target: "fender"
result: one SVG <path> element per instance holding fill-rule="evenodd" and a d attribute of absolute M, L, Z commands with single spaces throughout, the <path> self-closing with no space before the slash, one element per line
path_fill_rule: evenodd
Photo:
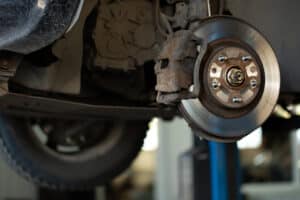
<path fill-rule="evenodd" d="M 64 34 L 76 20 L 76 17 L 80 11 L 83 0 L 6 0 L 0 0 L 0 50 L 5 50 L 23 54 L 27 54 L 42 48 L 50 44 Z"/>

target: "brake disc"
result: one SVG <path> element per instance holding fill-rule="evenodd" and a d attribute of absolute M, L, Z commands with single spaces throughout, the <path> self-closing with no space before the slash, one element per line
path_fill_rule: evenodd
<path fill-rule="evenodd" d="M 213 17 L 206 20 L 196 27 L 193 31 L 193 37 L 197 41 L 199 54 L 194 68 L 193 93 L 195 93 L 197 98 L 182 100 L 180 107 L 183 116 L 189 123 L 201 136 L 212 139 L 224 141 L 231 141 L 236 140 L 246 135 L 258 127 L 268 118 L 276 104 L 279 95 L 280 85 L 280 75 L 278 63 L 275 54 L 267 40 L 252 26 L 238 19 L 230 17 Z"/>

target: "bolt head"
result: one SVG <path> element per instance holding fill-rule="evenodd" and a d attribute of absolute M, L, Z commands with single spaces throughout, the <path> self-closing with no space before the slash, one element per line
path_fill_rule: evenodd
<path fill-rule="evenodd" d="M 189 88 L 189 92 L 193 93 L 195 88 L 194 85 L 191 85 Z"/>
<path fill-rule="evenodd" d="M 217 79 L 213 79 L 211 85 L 214 90 L 215 88 L 215 90 L 220 88 L 221 84 Z"/>
<path fill-rule="evenodd" d="M 233 97 L 232 100 L 232 102 L 238 104 L 238 103 L 242 103 L 243 101 L 241 97 Z"/>
<path fill-rule="evenodd" d="M 228 81 L 229 85 L 234 86 L 238 86 L 242 85 L 245 79 L 245 75 L 243 71 L 240 68 L 234 67 L 230 69 L 227 74 L 227 83 Z"/>
<path fill-rule="evenodd" d="M 224 62 L 229 58 L 226 56 L 222 56 L 224 55 L 220 56 L 219 55 L 218 60 L 220 62 Z"/>
<path fill-rule="evenodd" d="M 242 60 L 245 62 L 253 60 L 252 59 L 252 57 L 248 55 L 249 56 L 242 56 Z"/>
<path fill-rule="evenodd" d="M 199 45 L 198 44 L 196 48 L 198 53 L 202 52 L 201 51 L 201 48 L 203 48 Z"/>
<path fill-rule="evenodd" d="M 250 85 L 252 89 L 256 88 L 257 86 L 257 80 L 255 79 L 251 79 L 250 81 Z"/>

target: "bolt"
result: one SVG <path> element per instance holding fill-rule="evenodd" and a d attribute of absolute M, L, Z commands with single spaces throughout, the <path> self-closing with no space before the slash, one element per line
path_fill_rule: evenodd
<path fill-rule="evenodd" d="M 242 101 L 243 101 L 241 97 L 233 97 L 232 100 L 233 103 L 242 103 Z"/>
<path fill-rule="evenodd" d="M 246 62 L 252 60 L 252 57 L 250 56 L 243 56 L 242 59 L 245 63 Z"/>
<path fill-rule="evenodd" d="M 189 88 L 189 92 L 193 93 L 194 91 L 194 85 L 191 85 Z"/>
<path fill-rule="evenodd" d="M 252 89 L 256 88 L 257 86 L 257 80 L 255 79 L 251 79 L 250 81 L 250 85 Z"/>
<path fill-rule="evenodd" d="M 212 84 L 212 88 L 216 90 L 217 89 L 221 86 L 221 84 L 217 79 L 213 79 Z"/>
<path fill-rule="evenodd" d="M 197 47 L 196 48 L 198 53 L 202 52 L 201 51 L 201 45 L 197 45 Z"/>
<path fill-rule="evenodd" d="M 240 68 L 236 67 L 234 67 L 230 69 L 227 74 L 227 82 L 232 86 L 238 86 L 242 85 L 245 79 L 245 76 L 243 72 Z"/>
<path fill-rule="evenodd" d="M 218 59 L 219 62 L 224 62 L 228 59 L 227 56 L 219 56 Z"/>

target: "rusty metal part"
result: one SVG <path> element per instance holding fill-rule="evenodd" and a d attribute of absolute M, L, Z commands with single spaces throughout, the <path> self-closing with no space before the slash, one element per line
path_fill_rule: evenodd
<path fill-rule="evenodd" d="M 189 9 L 189 5 L 184 2 L 178 2 L 180 3 L 176 3 L 175 8 L 175 14 L 173 18 L 173 20 L 172 27 L 177 28 L 186 28 L 187 25 L 189 21 L 188 19 Z"/>
<path fill-rule="evenodd" d="M 214 97 L 217 102 L 226 107 L 231 108 L 240 108 L 249 105 L 255 99 L 259 92 L 262 80 L 260 66 L 259 68 L 258 63 L 255 59 L 255 56 L 252 56 L 250 52 L 240 47 L 226 46 L 218 49 L 212 53 L 211 57 L 206 66 L 208 69 L 203 71 L 207 72 L 203 77 L 211 95 Z"/>
<path fill-rule="evenodd" d="M 22 55 L 6 52 L 0 52 L 0 81 L 6 81 L 6 82 L 15 75 L 15 73 L 23 57 Z"/>
<path fill-rule="evenodd" d="M 176 3 L 175 6 L 175 12 L 173 17 L 172 15 L 172 20 L 171 20 L 173 29 L 174 28 L 185 28 L 189 25 L 188 24 L 194 21 L 198 21 L 212 15 L 219 14 L 220 5 L 219 2 L 221 0 L 215 0 L 212 2 L 209 0 L 189 0 L 188 2 L 184 1 L 175 1 L 172 3 Z"/>
<path fill-rule="evenodd" d="M 95 48 L 96 46 L 97 54 L 94 63 L 98 68 L 106 69 L 106 68 L 122 70 L 124 71 L 136 69 L 136 66 L 141 66 L 146 62 L 154 59 L 160 49 L 159 44 L 163 43 L 160 35 L 156 30 L 152 12 L 154 4 L 146 0 L 135 0 L 111 1 L 101 0 L 98 13 L 96 26 L 94 32 Z"/>
<path fill-rule="evenodd" d="M 256 53 L 247 45 L 235 39 L 227 39 L 220 39 L 216 42 L 208 44 L 206 56 L 203 59 L 201 70 L 200 82 L 201 92 L 199 95 L 200 100 L 209 111 L 225 118 L 235 118 L 243 116 L 252 110 L 258 102 L 264 85 L 264 81 L 262 65 L 260 60 Z M 254 79 L 259 85 L 259 87 L 251 85 L 251 80 L 254 84 Z M 250 66 L 252 67 L 253 73 L 251 73 Z M 216 85 L 218 82 L 218 88 Z M 195 84 L 197 89 L 197 84 Z"/>
<path fill-rule="evenodd" d="M 19 66 L 21 61 L 22 61 L 23 56 L 22 55 L 8 52 L 0 52 L 0 96 L 2 96 L 8 93 L 8 81 L 13 77 L 14 77 L 18 67 Z"/>
<path fill-rule="evenodd" d="M 192 33 L 193 27 L 197 25 L 202 19 L 208 16 L 208 4 L 207 0 L 192 0 L 187 2 L 174 0 L 169 0 L 168 4 L 175 4 L 175 12 L 173 16 L 162 14 L 169 22 L 173 29 L 188 29 L 186 30 L 181 30 L 168 35 L 166 42 L 162 46 L 162 50 L 159 54 L 155 67 L 155 71 L 157 76 L 157 81 L 156 90 L 158 91 L 157 100 L 158 103 L 173 105 L 178 103 L 183 99 L 193 98 L 195 96 L 193 90 L 193 69 L 197 54 L 197 42 L 195 42 Z"/>
<path fill-rule="evenodd" d="M 206 138 L 228 142 L 237 140 L 246 135 L 259 126 L 270 116 L 279 96 L 280 84 L 280 75 L 278 63 L 275 54 L 267 40 L 253 27 L 241 20 L 231 17 L 219 16 L 221 17 L 213 17 L 203 21 L 193 32 L 195 38 L 198 38 L 201 50 L 195 63 L 193 85 L 194 83 L 194 93 L 198 95 L 198 98 L 183 100 L 181 102 L 180 109 L 183 116 L 197 133 L 201 136 Z M 223 101 L 218 95 L 213 96 L 219 89 L 227 92 L 238 91 L 243 94 L 242 90 L 254 92 L 245 101 L 239 96 L 232 96 L 232 102 L 228 101 Z M 238 76 L 236 84 L 232 85 L 228 79 L 228 73 L 232 68 L 237 66 L 238 72 L 242 71 L 245 79 L 241 84 Z M 240 53 L 235 56 L 228 55 L 229 48 L 234 48 L 233 50 Z M 228 47 L 226 55 L 218 54 L 218 52 L 222 52 L 219 47 Z M 236 107 L 232 105 L 241 104 L 242 106 Z M 205 68 L 210 70 L 205 73 Z M 205 85 L 210 87 L 205 89 Z M 224 64 L 218 63 L 223 61 Z"/>
<path fill-rule="evenodd" d="M 158 57 L 158 60 L 155 66 L 155 70 L 157 77 L 157 81 L 156 90 L 158 91 L 157 102 L 165 104 L 172 104 L 176 103 L 186 96 L 191 95 L 187 92 L 193 81 L 193 68 L 195 60 L 197 55 L 196 46 L 192 40 L 190 31 L 177 31 L 173 36 L 169 37 L 165 43 L 164 42 L 163 48 Z"/>

